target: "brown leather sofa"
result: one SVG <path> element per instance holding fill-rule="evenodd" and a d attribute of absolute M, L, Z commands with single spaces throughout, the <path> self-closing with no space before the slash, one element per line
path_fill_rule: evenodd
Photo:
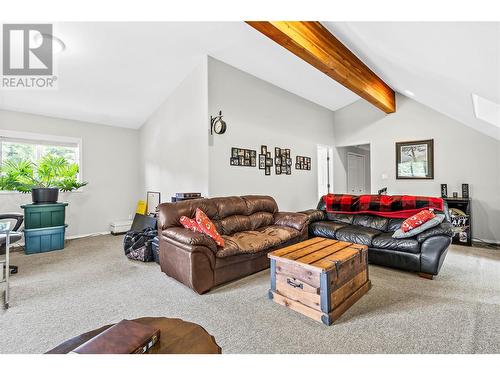
<path fill-rule="evenodd" d="M 269 267 L 268 252 L 305 240 L 308 234 L 308 216 L 300 213 L 279 212 L 275 200 L 269 196 L 218 197 L 216 198 L 191 200 L 173 203 L 164 203 L 159 206 L 158 229 L 160 240 L 159 258 L 162 271 L 200 294 L 204 293 L 216 286 L 254 273 Z M 225 247 L 218 247 L 212 239 L 206 235 L 189 230 L 181 226 L 179 220 L 181 216 L 194 217 L 196 208 L 200 208 L 212 220 L 225 241 Z"/>

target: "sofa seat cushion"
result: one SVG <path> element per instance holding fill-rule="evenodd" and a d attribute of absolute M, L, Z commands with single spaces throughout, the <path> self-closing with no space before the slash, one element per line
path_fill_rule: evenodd
<path fill-rule="evenodd" d="M 286 242 L 295 237 L 300 235 L 300 231 L 292 227 L 277 225 L 269 225 L 271 226 L 263 227 L 256 230 L 271 237 L 279 239 L 279 244 Z"/>
<path fill-rule="evenodd" d="M 246 231 L 234 233 L 233 235 L 227 236 L 223 236 L 225 243 L 224 247 L 218 249 L 216 256 L 220 258 L 241 254 L 249 254 L 261 252 L 284 243 L 293 238 L 300 235 L 300 232 L 290 227 L 274 226 L 268 226 L 252 231 Z"/>
<path fill-rule="evenodd" d="M 336 239 L 336 232 L 340 229 L 348 226 L 348 224 L 339 222 L 329 221 L 318 221 L 310 224 L 309 228 L 309 232 L 311 236 L 323 237 L 325 238 Z"/>
<path fill-rule="evenodd" d="M 336 233 L 336 237 L 338 240 L 360 244 L 364 245 L 371 246 L 373 238 L 383 233 L 379 230 L 367 227 L 356 225 L 349 225 L 339 229 Z"/>
<path fill-rule="evenodd" d="M 420 253 L 420 245 L 416 238 L 407 238 L 397 239 L 392 237 L 392 233 L 382 233 L 373 239 L 371 247 L 375 248 L 391 250 L 395 250 L 403 252 L 413 253 L 415 254 Z"/>

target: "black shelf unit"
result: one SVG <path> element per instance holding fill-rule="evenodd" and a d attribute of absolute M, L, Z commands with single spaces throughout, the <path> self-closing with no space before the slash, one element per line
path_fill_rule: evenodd
<path fill-rule="evenodd" d="M 472 225 L 471 202 L 471 198 L 456 198 L 446 197 L 448 198 L 443 198 L 446 202 L 448 206 L 450 213 L 452 223 L 456 230 L 455 232 L 451 243 L 466 246 L 472 246 Z M 453 214 L 453 208 L 459 210 L 465 214 L 463 215 L 459 215 Z"/>

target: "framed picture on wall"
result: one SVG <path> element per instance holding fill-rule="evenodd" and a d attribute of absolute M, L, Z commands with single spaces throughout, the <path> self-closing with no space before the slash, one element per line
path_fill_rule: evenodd
<path fill-rule="evenodd" d="M 264 154 L 260 154 L 259 157 L 259 169 L 265 169 L 266 163 L 266 156 Z"/>
<path fill-rule="evenodd" d="M 434 145 L 433 138 L 429 140 L 401 142 L 396 142 L 396 179 L 434 179 Z"/>
<path fill-rule="evenodd" d="M 281 173 L 281 165 L 276 164 L 278 165 L 275 166 L 275 171 L 276 175 L 280 175 Z"/>
<path fill-rule="evenodd" d="M 267 166 L 265 168 L 265 175 L 270 175 L 271 173 L 271 167 Z"/>
<path fill-rule="evenodd" d="M 261 154 L 266 154 L 267 152 L 267 146 L 265 145 L 261 145 Z"/>
<path fill-rule="evenodd" d="M 161 200 L 161 196 L 160 192 L 156 192 L 148 191 L 147 194 L 147 214 L 150 215 L 148 214 L 156 215 L 156 211 L 159 204 L 160 205 Z"/>

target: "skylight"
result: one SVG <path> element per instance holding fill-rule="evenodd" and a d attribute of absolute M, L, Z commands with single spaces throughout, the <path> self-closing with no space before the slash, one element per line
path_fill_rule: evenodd
<path fill-rule="evenodd" d="M 496 126 L 500 128 L 500 105 L 494 102 L 484 98 L 476 94 L 472 94 L 472 98 L 475 116 L 479 119 L 489 123 Z"/>

